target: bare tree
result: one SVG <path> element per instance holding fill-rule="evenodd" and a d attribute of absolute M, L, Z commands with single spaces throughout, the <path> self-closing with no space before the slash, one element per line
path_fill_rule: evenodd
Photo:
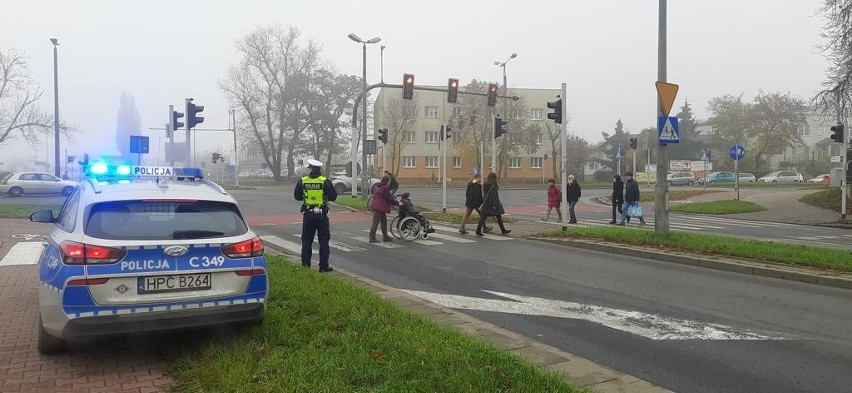
<path fill-rule="evenodd" d="M 393 173 L 398 174 L 402 161 L 401 157 L 408 140 L 408 135 L 414 131 L 413 127 L 417 119 L 418 111 L 417 112 L 418 103 L 416 93 L 413 100 L 391 99 L 387 104 L 382 106 L 382 110 L 385 124 L 388 129 L 388 142 L 386 146 L 389 153 L 390 167 Z"/>
<path fill-rule="evenodd" d="M 15 50 L 0 51 L 0 144 L 9 139 L 20 137 L 31 143 L 36 143 L 39 132 L 46 132 L 53 129 L 53 117 L 37 106 L 43 92 L 28 74 L 28 66 L 24 54 Z"/>
<path fill-rule="evenodd" d="M 852 0 L 823 0 L 819 12 L 823 14 L 826 21 L 821 34 L 827 41 L 820 49 L 826 54 L 830 64 L 826 71 L 826 78 L 822 85 L 824 89 L 817 93 L 813 100 L 815 108 L 825 113 L 833 114 L 837 108 L 841 108 L 841 116 L 845 116 L 845 103 L 849 101 L 852 94 Z"/>
<path fill-rule="evenodd" d="M 281 170 L 282 164 L 286 164 L 289 175 L 293 175 L 295 167 L 294 152 L 307 141 L 303 134 L 311 125 L 306 96 L 312 82 L 311 75 L 322 66 L 319 56 L 319 46 L 311 40 L 304 46 L 299 44 L 300 31 L 293 27 L 270 26 L 257 28 L 246 36 L 236 42 L 236 46 L 242 57 L 240 63 L 229 68 L 225 77 L 218 82 L 234 106 L 238 108 L 245 127 L 252 137 L 243 141 L 257 145 L 253 150 L 259 151 L 276 180 L 282 180 Z"/>
<path fill-rule="evenodd" d="M 336 75 L 333 70 L 323 68 L 315 71 L 311 77 L 312 81 L 307 90 L 306 108 L 309 115 L 310 142 L 305 151 L 318 158 L 326 154 L 326 162 L 331 164 L 334 154 L 339 154 L 344 151 L 342 130 L 343 124 L 342 119 L 354 104 L 353 100 L 361 86 L 358 77 L 342 75 Z M 330 171 L 330 164 L 326 167 Z"/>

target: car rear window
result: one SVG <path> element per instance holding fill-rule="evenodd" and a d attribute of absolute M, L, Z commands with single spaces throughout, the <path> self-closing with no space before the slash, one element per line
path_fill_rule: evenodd
<path fill-rule="evenodd" d="M 245 234 L 248 229 L 236 205 L 232 203 L 208 201 L 181 201 L 177 202 L 151 201 L 116 201 L 94 204 L 88 210 L 84 232 L 89 236 L 103 239 L 126 240 L 163 240 L 196 239 L 236 236 Z"/>

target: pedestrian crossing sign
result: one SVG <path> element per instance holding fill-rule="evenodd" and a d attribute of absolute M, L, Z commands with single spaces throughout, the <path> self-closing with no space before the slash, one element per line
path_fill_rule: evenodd
<path fill-rule="evenodd" d="M 673 117 L 661 116 L 658 118 L 658 122 L 659 144 L 674 144 L 679 143 L 679 138 L 678 117 Z"/>

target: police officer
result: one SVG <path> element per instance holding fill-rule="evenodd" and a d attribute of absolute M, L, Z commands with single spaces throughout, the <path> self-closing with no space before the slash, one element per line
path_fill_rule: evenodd
<path fill-rule="evenodd" d="M 337 194 L 330 180 L 321 175 L 322 162 L 310 158 L 307 162 L 310 173 L 299 180 L 295 186 L 294 199 L 304 202 L 300 210 L 303 214 L 302 243 L 301 258 L 303 267 L 310 268 L 312 253 L 312 245 L 315 234 L 318 234 L 320 263 L 319 261 L 319 272 L 329 272 L 333 271 L 328 262 L 330 250 L 329 245 L 330 231 L 327 202 L 336 200 Z"/>

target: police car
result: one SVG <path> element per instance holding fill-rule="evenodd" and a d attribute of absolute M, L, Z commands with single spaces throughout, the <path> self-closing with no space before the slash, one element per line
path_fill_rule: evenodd
<path fill-rule="evenodd" d="M 87 177 L 67 199 L 56 218 L 50 210 L 37 212 L 30 217 L 32 221 L 52 224 L 39 266 L 39 300 L 38 351 L 44 354 L 62 352 L 68 341 L 97 336 L 160 331 L 229 323 L 259 322 L 264 317 L 268 286 L 264 247 L 258 236 L 249 229 L 233 197 L 217 184 L 204 179 L 200 168 L 145 167 L 96 163 L 88 167 Z"/>

